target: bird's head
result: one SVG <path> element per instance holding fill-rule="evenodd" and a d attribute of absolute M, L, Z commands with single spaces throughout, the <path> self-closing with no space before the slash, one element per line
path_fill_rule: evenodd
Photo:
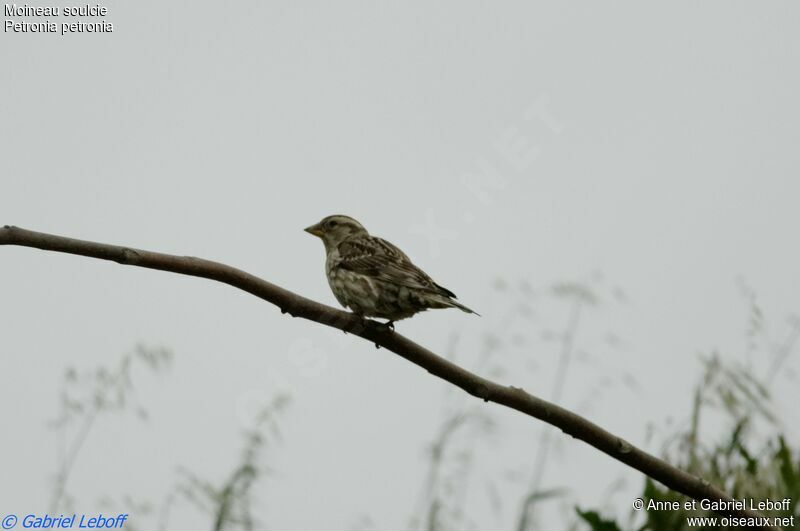
<path fill-rule="evenodd" d="M 309 233 L 322 239 L 327 250 L 334 248 L 347 238 L 355 234 L 367 234 L 366 229 L 357 221 L 350 217 L 342 215 L 332 215 L 325 218 L 318 223 L 308 227 L 304 230 Z"/>

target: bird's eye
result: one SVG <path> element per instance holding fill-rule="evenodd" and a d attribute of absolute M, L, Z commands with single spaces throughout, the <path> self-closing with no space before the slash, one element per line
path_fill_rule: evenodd
<path fill-rule="evenodd" d="M 328 222 L 328 227 L 331 228 L 335 227 L 337 224 L 338 223 L 334 220 L 332 220 Z"/>

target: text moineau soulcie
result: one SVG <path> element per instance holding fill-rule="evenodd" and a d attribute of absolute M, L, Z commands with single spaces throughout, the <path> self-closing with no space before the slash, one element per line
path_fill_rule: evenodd
<path fill-rule="evenodd" d="M 98 4 L 92 5 L 87 4 L 80 6 L 31 6 L 27 4 L 19 6 L 16 4 L 5 4 L 5 16 L 81 16 L 85 17 L 90 16 L 105 16 L 108 12 L 107 7 Z"/>

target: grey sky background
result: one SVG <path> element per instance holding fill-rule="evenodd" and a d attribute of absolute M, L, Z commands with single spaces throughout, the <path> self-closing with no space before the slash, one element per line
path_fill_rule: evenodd
<path fill-rule="evenodd" d="M 509 369 L 501 380 L 549 396 L 557 349 L 540 338 L 542 328 L 563 326 L 567 310 L 544 295 L 556 281 L 581 281 L 596 286 L 603 302 L 586 313 L 563 403 L 636 444 L 645 444 L 647 426 L 685 419 L 700 366 L 696 355 L 718 350 L 725 359 L 744 361 L 748 308 L 736 284 L 743 280 L 754 289 L 774 342 L 788 334 L 787 316 L 800 312 L 798 225 L 800 7 L 792 3 L 680 2 L 661 7 L 636 3 L 446 2 L 436 3 L 308 2 L 143 2 L 108 2 L 113 34 L 49 35 L 3 34 L 0 40 L 1 125 L 0 222 L 63 235 L 224 261 L 313 299 L 335 305 L 324 277 L 322 245 L 301 229 L 331 213 L 347 213 L 405 250 L 419 265 L 485 317 L 434 311 L 398 324 L 398 330 L 437 352 L 454 351 L 459 362 L 478 371 L 484 335 L 501 330 L 527 338 L 525 344 L 503 344 L 494 357 Z M 178 464 L 214 481 L 223 481 L 238 457 L 249 404 L 285 389 L 294 399 L 285 416 L 283 440 L 266 458 L 275 473 L 257 489 L 256 507 L 271 529 L 349 529 L 366 513 L 379 529 L 403 529 L 417 505 L 425 476 L 425 448 L 448 411 L 474 404 L 415 366 L 342 333 L 290 318 L 251 296 L 211 282 L 9 246 L 0 250 L 0 418 L 4 419 L 0 496 L 3 512 L 44 512 L 55 462 L 56 439 L 45 423 L 57 414 L 59 381 L 67 365 L 86 368 L 115 361 L 139 342 L 167 347 L 176 355 L 170 372 L 136 378 L 138 400 L 151 412 L 147 423 L 128 416 L 98 420 L 69 484 L 81 512 L 100 510 L 95 500 L 105 494 L 160 502 L 171 487 Z M 525 481 L 537 443 L 540 423 L 487 404 L 499 427 L 489 438 L 479 438 L 470 501 L 478 529 L 510 529 Z M 545 483 L 572 488 L 571 501 L 626 512 L 642 477 L 580 443 L 565 439 L 554 456 Z M 790 361 L 772 390 L 788 436 L 798 439 L 796 361 Z M 195 529 L 207 521 L 186 504 L 174 508 L 173 529 Z M 511 318 L 524 281 L 536 294 L 530 319 Z M 494 513 L 483 486 L 488 477 L 498 482 L 505 503 Z M 627 490 L 610 496 L 607 487 L 621 477 Z M 764 359 L 750 359 L 756 372 L 766 371 Z M 555 526 L 561 513 L 553 507 L 547 516 Z M 493 288 L 499 278 L 509 286 L 505 292 Z M 620 384 L 627 373 L 636 386 Z M 609 332 L 621 340 L 611 349 Z"/>

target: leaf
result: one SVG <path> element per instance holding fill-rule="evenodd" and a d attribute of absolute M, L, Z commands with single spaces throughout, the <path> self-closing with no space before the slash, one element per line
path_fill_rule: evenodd
<path fill-rule="evenodd" d="M 577 507 L 575 507 L 576 512 L 581 519 L 589 525 L 592 531 L 621 531 L 621 529 L 614 520 L 604 520 L 596 511 L 582 511 Z"/>
<path fill-rule="evenodd" d="M 785 442 L 785 440 L 782 435 L 779 439 L 779 448 L 776 455 L 780 462 L 780 473 L 789 493 L 800 493 L 800 470 L 796 470 L 792 461 L 791 453 Z"/>
<path fill-rule="evenodd" d="M 742 442 L 737 441 L 736 448 L 740 456 L 745 460 L 746 464 L 746 468 L 748 473 L 755 478 L 757 476 L 758 468 L 758 460 L 752 457 L 750 454 L 741 443 Z"/>

